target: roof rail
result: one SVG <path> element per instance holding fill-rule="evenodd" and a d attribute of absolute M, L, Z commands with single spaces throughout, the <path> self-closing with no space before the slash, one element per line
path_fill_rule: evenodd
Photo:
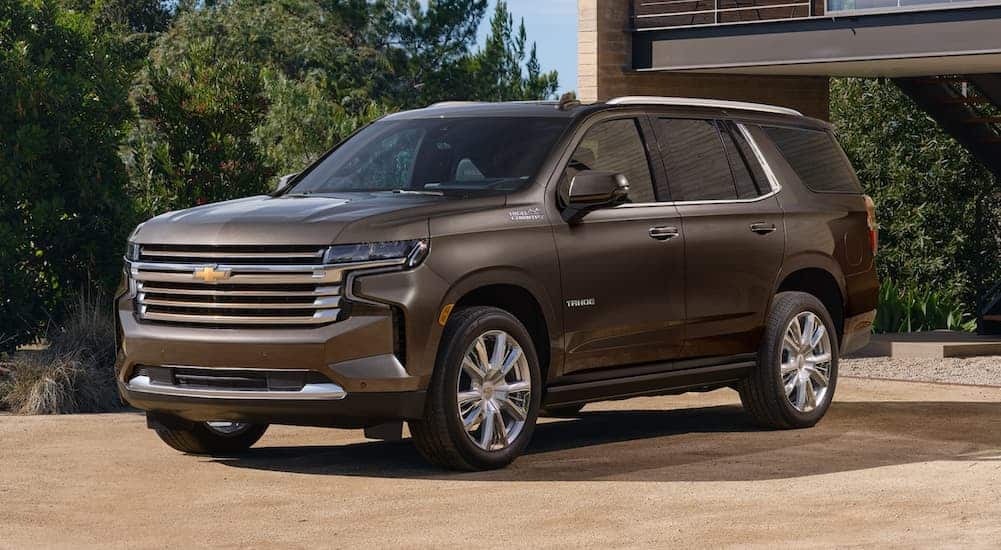
<path fill-rule="evenodd" d="M 718 108 L 746 110 L 798 116 L 803 116 L 801 112 L 790 108 L 769 105 L 756 103 L 698 98 L 646 96 L 626 96 L 615 98 L 605 102 L 610 105 L 663 105 Z"/>
<path fill-rule="evenodd" d="M 449 107 L 453 106 L 474 105 L 482 104 L 485 102 L 477 101 L 462 101 L 457 100 L 453 101 L 444 101 L 431 104 L 426 107 L 427 108 Z"/>

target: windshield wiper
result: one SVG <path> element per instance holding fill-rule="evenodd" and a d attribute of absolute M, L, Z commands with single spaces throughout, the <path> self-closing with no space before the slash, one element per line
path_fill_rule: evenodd
<path fill-rule="evenodd" d="M 411 194 L 416 195 L 439 196 L 444 196 L 444 193 L 440 191 L 414 190 L 395 189 L 390 192 L 397 194 Z"/>

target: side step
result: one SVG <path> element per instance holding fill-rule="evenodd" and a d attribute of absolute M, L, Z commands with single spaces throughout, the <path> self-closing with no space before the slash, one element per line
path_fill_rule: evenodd
<path fill-rule="evenodd" d="M 692 362 L 670 362 L 626 369 L 616 369 L 618 377 L 600 378 L 589 374 L 569 375 L 549 386 L 542 406 L 559 406 L 598 401 L 624 399 L 638 396 L 715 389 L 737 382 L 746 376 L 749 370 L 757 364 L 753 354 L 709 365 L 684 368 Z M 704 359 L 697 362 L 705 364 Z"/>

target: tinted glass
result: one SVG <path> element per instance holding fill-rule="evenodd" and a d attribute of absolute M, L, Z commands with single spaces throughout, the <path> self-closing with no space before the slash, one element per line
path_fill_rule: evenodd
<path fill-rule="evenodd" d="M 291 193 L 324 193 L 362 191 L 458 191 L 465 192 L 509 191 L 522 187 L 534 177 L 556 141 L 568 124 L 568 118 L 454 118 L 384 121 L 375 123 L 354 136 L 311 169 L 293 189 Z"/>
<path fill-rule="evenodd" d="M 763 127 L 767 134 L 777 146 L 786 160 L 806 186 L 811 190 L 817 192 L 846 193 L 862 193 L 861 188 L 855 173 L 840 146 L 831 134 L 823 131 L 791 128 Z"/>
<path fill-rule="evenodd" d="M 655 202 L 650 169 L 644 144 L 641 137 L 637 123 L 634 119 L 623 119 L 598 123 L 588 131 L 574 152 L 563 176 L 561 190 L 565 191 L 569 187 L 569 183 L 578 172 L 586 170 L 616 172 L 626 176 L 630 185 L 629 202 L 636 203 Z"/>
<path fill-rule="evenodd" d="M 662 144 L 662 148 L 672 199 L 676 201 L 731 200 L 738 198 L 729 163 L 717 128 L 713 121 L 685 119 L 659 119 L 657 131 Z"/>
<path fill-rule="evenodd" d="M 750 199 L 766 194 L 769 187 L 757 159 L 737 128 L 731 124 L 725 123 L 725 129 L 721 128 L 721 133 L 733 176 L 739 199 Z"/>

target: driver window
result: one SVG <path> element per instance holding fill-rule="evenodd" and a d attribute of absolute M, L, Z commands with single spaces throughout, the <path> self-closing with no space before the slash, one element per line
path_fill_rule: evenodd
<path fill-rule="evenodd" d="M 622 119 L 598 123 L 588 131 L 574 152 L 561 178 L 560 191 L 561 199 L 566 203 L 566 194 L 573 177 L 580 172 L 586 170 L 616 172 L 626 176 L 630 189 L 627 202 L 636 203 L 655 202 L 652 179 L 644 144 L 640 135 L 638 124 L 635 119 Z"/>

